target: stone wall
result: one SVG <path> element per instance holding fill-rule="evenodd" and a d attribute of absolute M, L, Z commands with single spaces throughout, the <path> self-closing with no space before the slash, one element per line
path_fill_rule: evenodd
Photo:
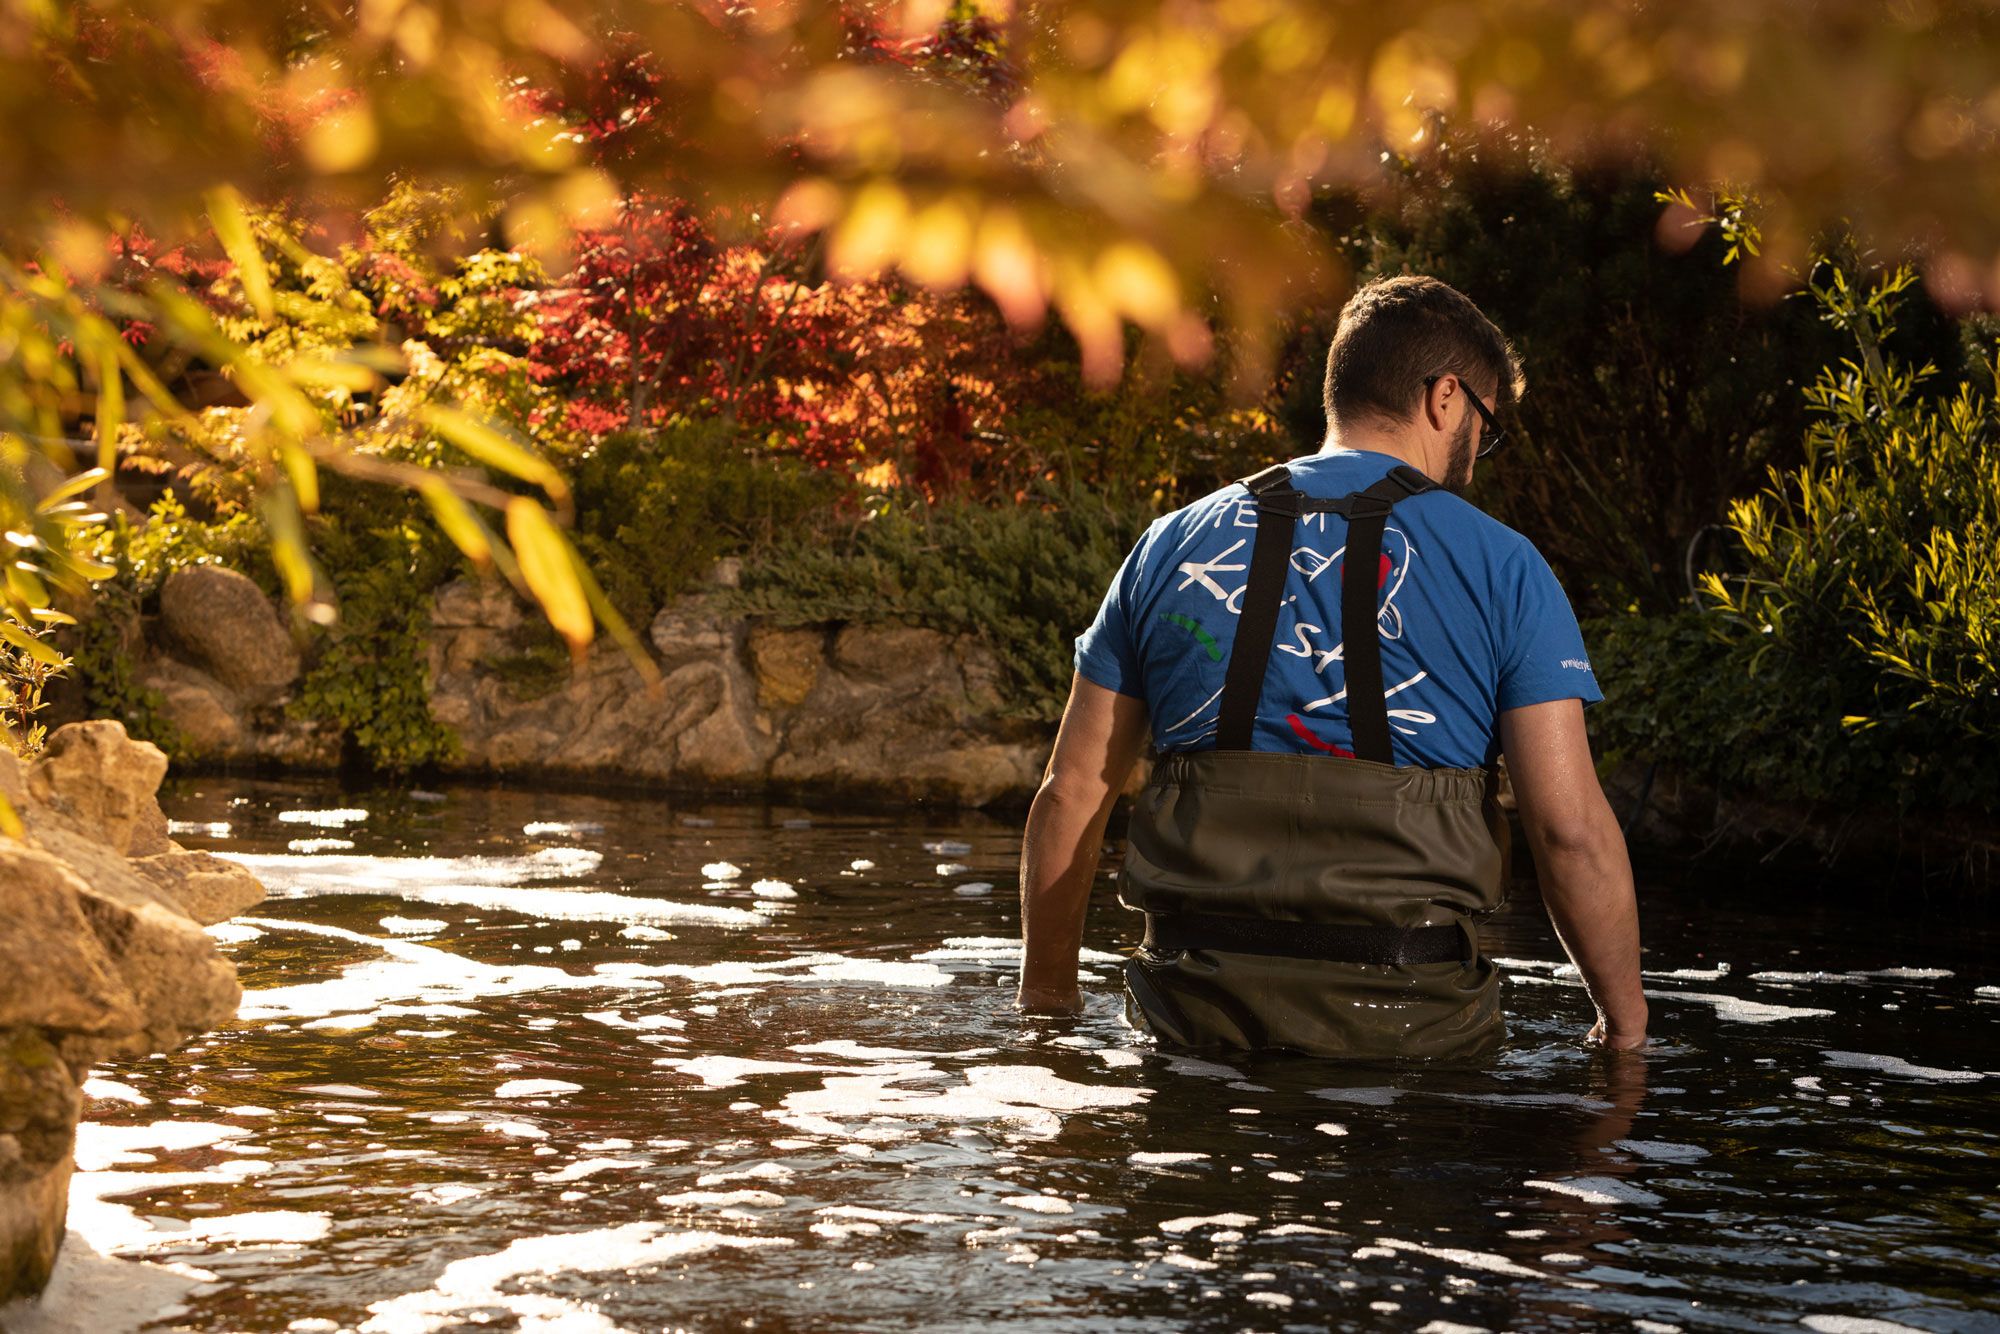
<path fill-rule="evenodd" d="M 201 927 L 242 911 L 264 898 L 262 887 L 247 870 L 207 854 L 187 851 L 172 841 L 154 793 L 168 765 L 158 748 L 129 739 L 120 723 L 99 721 L 62 726 L 32 764 L 0 748 L 0 792 L 21 819 L 24 837 L 0 836 L 0 1299 L 41 1290 L 63 1236 L 81 1082 L 97 1061 L 164 1051 L 234 1015 L 241 994 L 234 970 Z"/>
<path fill-rule="evenodd" d="M 616 645 L 601 641 L 582 663 L 552 671 L 523 670 L 551 652 L 553 636 L 536 613 L 500 581 L 463 579 L 443 587 L 434 597 L 428 671 L 432 713 L 457 736 L 458 754 L 443 767 L 457 773 L 532 778 L 560 777 L 668 788 L 972 806 L 1027 799 L 1038 784 L 1052 739 L 1051 728 L 1007 718 L 999 665 L 990 650 L 972 640 L 914 627 L 838 625 L 781 629 L 719 611 L 716 585 L 677 601 L 654 618 L 645 637 L 661 679 L 650 685 Z M 129 635 L 140 683 L 160 692 L 163 719 L 176 730 L 190 762 L 331 770 L 341 759 L 341 739 L 332 728 L 289 717 L 286 708 L 301 674 L 301 657 L 275 608 L 247 577 L 219 566 L 199 566 L 175 572 L 163 586 L 160 614 Z"/>
<path fill-rule="evenodd" d="M 981 644 L 926 629 L 896 626 L 772 627 L 720 612 L 713 591 L 684 597 L 655 616 L 646 636 L 662 679 L 649 687 L 624 655 L 605 643 L 565 677 L 537 691 L 501 667 L 548 638 L 548 632 L 503 584 L 461 581 L 443 588 L 435 602 L 430 663 L 433 713 L 457 734 L 462 752 L 452 768 L 485 774 L 559 774 L 713 790 L 792 793 L 976 806 L 1032 794 L 1048 754 L 1048 729 L 1005 719 L 999 665 Z"/>

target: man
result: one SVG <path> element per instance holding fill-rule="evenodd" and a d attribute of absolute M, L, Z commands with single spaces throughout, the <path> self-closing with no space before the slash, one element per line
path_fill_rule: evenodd
<path fill-rule="evenodd" d="M 1037 1014 L 1078 1011 L 1077 954 L 1106 819 L 1150 732 L 1160 758 L 1133 811 L 1120 898 L 1146 914 L 1146 944 L 1127 967 L 1127 1015 L 1167 1044 L 1363 1056 L 1466 1056 L 1491 1050 L 1503 1037 L 1496 966 L 1478 950 L 1477 921 L 1501 905 L 1505 826 L 1494 803 L 1494 763 L 1504 751 L 1549 914 L 1598 1012 L 1586 1039 L 1622 1050 L 1645 1042 L 1636 909 L 1626 848 L 1592 768 L 1582 709 L 1600 698 L 1571 608 L 1548 566 L 1528 541 L 1458 496 L 1501 438 L 1496 413 L 1523 391 L 1519 360 L 1500 331 L 1462 294 L 1434 278 L 1398 277 L 1364 287 L 1345 306 L 1327 357 L 1325 449 L 1214 493 L 1153 523 L 1128 558 L 1079 644 L 1072 694 L 1024 835 L 1021 885 L 1025 955 L 1018 1003 Z"/>

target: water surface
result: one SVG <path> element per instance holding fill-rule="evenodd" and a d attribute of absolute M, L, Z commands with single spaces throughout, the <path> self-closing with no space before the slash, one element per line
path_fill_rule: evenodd
<path fill-rule="evenodd" d="M 239 1021 L 167 1057 L 108 1066 L 93 1077 L 64 1265 L 41 1310 L 0 1309 L 8 1331 L 872 1330 L 1679 1330 L 1954 1331 L 1998 1328 L 2000 981 L 1989 932 L 1912 901 L 1905 915 L 1820 903 L 1803 882 L 1642 890 L 1657 1051 L 1626 1060 L 1582 1050 L 1587 1005 L 1528 890 L 1488 931 L 1489 950 L 1509 959 L 1510 1047 L 1479 1067 L 1199 1060 L 1161 1054 L 1120 1022 L 1117 951 L 1136 936 L 1103 880 L 1090 924 L 1082 1019 L 1027 1021 L 1012 1010 L 1018 829 L 1000 822 L 469 789 L 430 794 L 210 779 L 181 786 L 166 801 L 182 842 L 244 858 L 273 891 L 251 917 L 215 928 L 247 987 Z"/>

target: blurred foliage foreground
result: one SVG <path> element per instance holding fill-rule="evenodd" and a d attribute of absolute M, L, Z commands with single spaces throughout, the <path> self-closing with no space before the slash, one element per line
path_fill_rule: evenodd
<path fill-rule="evenodd" d="M 494 571 L 542 607 L 552 629 L 547 676 L 605 628 L 649 674 L 637 629 L 726 554 L 746 557 L 738 609 L 787 621 L 900 618 L 987 639 L 1007 668 L 1016 712 L 1051 719 L 1067 682 L 1068 642 L 1147 516 L 1319 439 L 1314 390 L 1339 275 L 1421 270 L 1454 280 L 1520 341 L 1536 391 L 1519 407 L 1520 448 L 1483 473 L 1480 501 L 1542 544 L 1593 623 L 1609 702 L 1593 720 L 1614 754 L 1667 761 L 1722 789 L 1892 810 L 1986 811 L 1995 800 L 1993 351 L 1915 296 L 1910 271 L 1857 254 L 1812 261 L 1808 237 L 1843 215 L 1887 245 L 1914 240 L 1929 292 L 1955 311 L 1985 300 L 1995 184 L 1988 5 L 1835 6 L 1807 17 L 1711 2 L 1604 10 L 1580 20 L 1538 4 L 1289 5 L 596 5 L 585 20 L 513 0 L 302 8 L 166 1 L 126 7 L 57 3 L 0 10 L 0 95 L 18 130 L 0 150 L 0 521 L 10 547 L 0 588 L 0 713 L 11 745 L 35 746 L 52 677 L 71 653 L 88 703 L 172 744 L 130 661 L 167 573 L 193 561 L 237 564 L 290 602 L 309 665 L 292 709 L 337 724 L 366 761 L 404 771 L 450 756 L 423 680 L 430 593 L 468 569 Z M 1754 184 L 1766 201 L 1753 229 L 1727 194 L 1711 207 L 1666 186 L 1694 179 Z M 1810 300 L 1771 298 L 1810 274 Z"/>
<path fill-rule="evenodd" d="M 375 394 L 317 385 L 311 408 L 367 441 L 363 466 L 411 471 L 418 484 L 386 490 L 345 470 L 327 477 L 305 524 L 315 596 L 341 612 L 330 626 L 299 625 L 310 651 L 293 712 L 337 724 L 360 760 L 402 772 L 449 758 L 453 738 L 429 716 L 425 670 L 430 596 L 473 567 L 423 482 L 474 457 L 431 414 L 438 403 L 466 404 L 532 447 L 520 467 L 573 509 L 570 539 L 593 589 L 621 620 L 641 627 L 728 555 L 742 558 L 741 587 L 714 593 L 742 613 L 786 623 L 907 621 L 985 640 L 1005 667 L 1013 713 L 1046 722 L 1057 716 L 1069 681 L 1069 643 L 1149 517 L 1275 458 L 1315 448 L 1324 315 L 1300 322 L 1270 395 L 1233 408 L 1219 377 L 1136 360 L 1112 393 L 1086 393 L 1075 347 L 1059 330 L 1023 344 L 985 302 L 885 281 L 836 287 L 786 268 L 794 253 L 718 242 L 665 202 L 637 200 L 630 230 L 587 237 L 574 270 L 552 278 L 516 252 L 484 248 L 445 260 L 427 243 L 452 215 L 444 201 L 402 189 L 333 260 L 294 257 L 297 223 L 276 212 L 246 215 L 251 241 L 268 253 L 270 318 L 253 314 L 234 264 L 130 246 L 251 351 L 288 364 L 362 355 L 392 338 L 409 369 Z M 2000 684 L 1993 659 L 2000 556 L 2000 418 L 1990 326 L 1942 318 L 1902 269 L 1822 261 L 1807 292 L 1773 308 L 1744 305 L 1712 234 L 1682 255 L 1656 245 L 1657 182 L 1641 169 L 1580 177 L 1529 150 L 1406 174 L 1388 204 L 1326 203 L 1320 220 L 1363 272 L 1432 269 L 1478 294 L 1528 355 L 1531 392 L 1518 408 L 1525 443 L 1483 471 L 1477 500 L 1542 544 L 1578 602 L 1609 698 L 1591 720 L 1610 757 L 1663 762 L 1716 789 L 1855 809 L 1979 814 L 2000 801 Z M 167 433 L 119 425 L 114 456 L 123 489 L 165 488 L 148 512 L 87 513 L 77 484 L 43 502 L 97 580 L 89 597 L 60 600 L 50 631 L 0 646 L 0 702 L 16 745 L 35 744 L 40 695 L 67 650 L 91 712 L 114 715 L 173 750 L 177 741 L 132 670 L 136 639 L 172 569 L 217 560 L 284 591 L 261 498 L 270 484 L 238 442 L 250 406 L 194 379 L 154 329 L 113 325 L 123 350 L 188 398 L 215 397 Z M 532 689 L 559 685 L 566 658 L 552 633 L 546 660 L 525 667 Z M 1589 258 L 1551 284 L 1555 246 Z M 1608 312 L 1590 338 L 1575 332 L 1581 307 Z"/>

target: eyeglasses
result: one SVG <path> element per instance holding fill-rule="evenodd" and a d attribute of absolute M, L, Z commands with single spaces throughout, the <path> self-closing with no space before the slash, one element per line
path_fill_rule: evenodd
<path fill-rule="evenodd" d="M 1482 445 L 1474 457 L 1483 459 L 1493 454 L 1500 446 L 1505 438 L 1505 431 L 1493 413 L 1470 388 L 1461 377 L 1452 371 L 1427 376 L 1422 383 L 1426 390 L 1448 375 L 1457 380 L 1461 389 L 1483 423 Z"/>

